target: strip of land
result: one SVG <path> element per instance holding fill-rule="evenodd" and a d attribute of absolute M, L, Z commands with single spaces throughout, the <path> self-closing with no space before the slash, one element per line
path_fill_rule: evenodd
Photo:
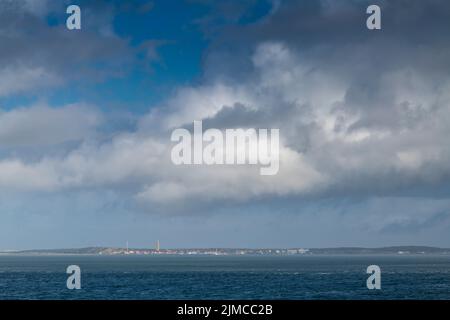
<path fill-rule="evenodd" d="M 353 247 L 321 248 L 261 248 L 257 249 L 251 248 L 198 248 L 166 249 L 130 248 L 108 247 L 95 247 L 60 249 L 41 249 L 14 251 L 0 251 L 0 254 L 29 255 L 165 255 L 262 255 L 337 255 L 341 254 L 350 255 L 393 254 L 397 255 L 426 254 L 450 255 L 450 248 L 443 248 L 424 246 L 392 246 L 388 247 L 371 248 Z"/>

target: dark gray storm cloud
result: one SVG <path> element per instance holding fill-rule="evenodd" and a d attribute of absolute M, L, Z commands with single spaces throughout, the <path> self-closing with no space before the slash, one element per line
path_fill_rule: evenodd
<path fill-rule="evenodd" d="M 242 85 L 256 96 L 257 105 L 237 100 L 232 104 L 226 105 L 215 114 L 206 118 L 205 125 L 215 127 L 280 127 L 286 145 L 303 154 L 321 172 L 333 177 L 331 184 L 336 194 L 353 193 L 385 195 L 409 192 L 417 194 L 419 190 L 428 195 L 441 188 L 446 190 L 448 185 L 450 152 L 446 140 L 449 124 L 450 41 L 447 34 L 450 29 L 450 4 L 446 1 L 376 1 L 382 11 L 382 31 L 371 31 L 366 28 L 366 8 L 374 1 L 283 1 L 268 15 L 257 21 L 246 25 L 236 24 L 226 27 L 214 38 L 205 62 L 205 81 L 220 81 L 236 87 Z"/>
<path fill-rule="evenodd" d="M 106 1 L 90 1 L 82 2 L 82 31 L 71 32 L 66 27 L 66 9 L 70 2 L 64 1 L 1 0 L 0 5 L 0 74 L 2 78 L 1 83 L 0 96 L 5 96 L 11 94 L 25 94 L 65 84 L 76 79 L 82 83 L 90 83 L 103 80 L 107 77 L 120 76 L 127 72 L 136 60 L 135 53 L 142 49 L 131 47 L 128 39 L 121 38 L 114 33 L 113 20 L 118 10 L 125 10 L 114 3 Z M 137 2 L 133 1 L 128 3 L 128 10 L 137 9 Z"/>

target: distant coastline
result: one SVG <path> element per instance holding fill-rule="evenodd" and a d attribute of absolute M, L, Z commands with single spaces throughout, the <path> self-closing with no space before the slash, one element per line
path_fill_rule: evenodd
<path fill-rule="evenodd" d="M 243 248 L 190 248 L 168 249 L 131 248 L 109 247 L 93 247 L 79 248 L 57 249 L 38 249 L 14 251 L 0 251 L 0 255 L 235 255 L 329 255 L 338 254 L 353 255 L 388 254 L 403 255 L 422 255 L 427 254 L 450 255 L 450 248 L 444 248 L 424 246 L 392 246 L 388 247 L 371 248 L 355 247 L 317 248 L 261 248 L 257 249 Z"/>

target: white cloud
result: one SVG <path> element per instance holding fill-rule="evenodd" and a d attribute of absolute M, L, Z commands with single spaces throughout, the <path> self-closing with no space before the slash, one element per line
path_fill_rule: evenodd
<path fill-rule="evenodd" d="M 245 83 L 181 88 L 164 106 L 142 119 L 136 132 L 123 132 L 106 141 L 97 141 L 92 133 L 99 123 L 100 116 L 87 107 L 72 106 L 56 109 L 41 107 L 14 110 L 0 114 L 0 140 L 3 144 L 18 145 L 31 145 L 62 142 L 73 139 L 85 139 L 79 147 L 62 156 L 45 155 L 35 162 L 14 158 L 7 158 L 0 162 L 1 187 L 13 186 L 18 189 L 53 190 L 69 188 L 125 188 L 133 191 L 135 199 L 142 203 L 170 205 L 176 203 L 203 201 L 249 201 L 264 196 L 306 196 L 332 190 L 339 192 L 377 189 L 386 192 L 404 186 L 405 182 L 430 183 L 435 184 L 441 181 L 440 175 L 449 171 L 450 150 L 443 141 L 449 133 L 450 113 L 445 94 L 440 94 L 438 105 L 434 89 L 418 74 L 414 74 L 414 85 L 401 84 L 393 106 L 400 124 L 395 127 L 363 126 L 351 128 L 363 118 L 378 116 L 368 111 L 349 113 L 345 94 L 351 84 L 343 82 L 336 86 L 336 77 L 322 70 L 317 74 L 305 72 L 308 68 L 294 52 L 285 45 L 270 43 L 258 47 L 254 54 L 255 72 L 260 75 Z M 232 106 L 239 102 L 252 112 L 247 124 L 267 128 L 279 127 L 281 131 L 280 173 L 273 177 L 259 176 L 257 167 L 243 166 L 174 166 L 170 160 L 170 128 L 191 123 L 195 119 L 215 119 L 225 106 Z M 406 97 L 418 98 L 409 102 L 410 108 L 402 109 Z M 411 108 L 428 110 L 425 114 L 419 112 L 411 113 Z M 229 120 L 238 122 L 243 119 L 237 114 Z M 402 124 L 411 117 L 415 121 Z"/>
<path fill-rule="evenodd" d="M 96 129 L 102 123 L 102 115 L 92 107 L 85 105 L 69 105 L 58 108 L 51 108 L 45 105 L 35 105 L 35 106 L 24 108 L 18 108 L 7 111 L 0 110 L 0 148 L 8 147 L 50 145 L 69 141 L 80 140 L 93 135 Z"/>
<path fill-rule="evenodd" d="M 0 97 L 25 92 L 31 90 L 38 90 L 45 87 L 52 87 L 62 83 L 60 77 L 50 72 L 42 67 L 25 67 L 27 66 L 13 67 L 9 66 L 0 70 Z"/>
<path fill-rule="evenodd" d="M 59 178 L 51 165 L 45 161 L 30 164 L 26 164 L 22 161 L 18 159 L 9 159 L 0 161 L 0 188 L 11 191 L 32 191 L 36 190 L 45 191 L 52 191 L 58 184 L 58 178 Z"/>

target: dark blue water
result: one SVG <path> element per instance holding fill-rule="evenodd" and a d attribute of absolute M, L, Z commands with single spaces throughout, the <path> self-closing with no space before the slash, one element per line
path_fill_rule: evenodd
<path fill-rule="evenodd" d="M 0 299 L 450 299 L 450 256 L 388 256 L 383 256 L 0 256 Z M 67 290 L 65 268 L 73 264 L 81 267 L 82 290 Z M 372 264 L 380 265 L 381 271 L 381 290 L 368 290 L 366 286 L 366 267 Z"/>

